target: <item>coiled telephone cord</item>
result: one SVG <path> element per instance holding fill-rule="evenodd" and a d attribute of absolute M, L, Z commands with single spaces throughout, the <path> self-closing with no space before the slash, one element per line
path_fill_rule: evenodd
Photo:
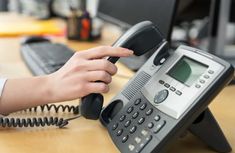
<path fill-rule="evenodd" d="M 77 116 L 70 118 L 66 119 L 57 117 L 41 117 L 35 118 L 37 117 L 29 118 L 16 118 L 0 117 L 0 126 L 3 127 L 38 127 L 51 126 L 55 126 L 61 128 L 62 128 L 68 124 L 69 120 L 72 120 L 80 117 L 79 113 L 79 106 L 60 105 L 49 104 L 51 105 L 45 104 L 47 105 L 43 105 L 31 108 L 24 110 L 25 111 L 34 112 L 38 112 L 39 110 L 42 112 L 49 111 L 47 112 L 54 111 L 57 113 L 61 110 L 63 112 L 67 112 L 75 114 Z"/>

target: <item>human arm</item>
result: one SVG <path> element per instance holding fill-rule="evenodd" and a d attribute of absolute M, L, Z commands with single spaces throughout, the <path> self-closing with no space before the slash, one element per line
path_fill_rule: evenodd
<path fill-rule="evenodd" d="M 104 46 L 100 47 L 94 48 L 84 51 L 81 51 L 74 54 L 68 62 L 60 69 L 56 72 L 48 75 L 35 77 L 12 79 L 8 79 L 5 85 L 0 102 L 0 114 L 7 114 L 15 111 L 49 103 L 52 103 L 76 99 L 82 97 L 91 93 L 105 93 L 109 91 L 108 85 L 112 80 L 111 76 L 117 72 L 117 67 L 113 64 L 105 59 L 103 57 L 110 56 L 115 56 L 122 57 L 129 56 L 133 54 L 133 52 L 123 48 L 115 47 Z M 101 81 L 103 82 L 96 82 Z"/>

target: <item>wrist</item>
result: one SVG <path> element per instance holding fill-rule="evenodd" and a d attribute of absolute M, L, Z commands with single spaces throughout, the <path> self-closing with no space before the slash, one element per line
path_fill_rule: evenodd
<path fill-rule="evenodd" d="M 40 95 L 42 95 L 43 103 L 47 104 L 48 103 L 52 103 L 56 101 L 55 98 L 56 97 L 55 94 L 53 83 L 53 78 L 52 80 L 51 75 L 46 75 L 44 76 L 40 76 L 40 80 L 42 80 L 39 82 L 44 82 L 40 85 L 42 85 L 42 92 L 41 90 L 42 94 Z"/>
<path fill-rule="evenodd" d="M 61 95 L 60 91 L 63 90 L 59 88 L 58 85 L 59 84 L 61 80 L 60 80 L 56 77 L 56 73 L 53 73 L 45 76 L 44 75 L 45 87 L 45 94 L 44 92 L 47 101 L 45 102 L 49 103 L 53 103 L 63 101 L 63 95 Z"/>

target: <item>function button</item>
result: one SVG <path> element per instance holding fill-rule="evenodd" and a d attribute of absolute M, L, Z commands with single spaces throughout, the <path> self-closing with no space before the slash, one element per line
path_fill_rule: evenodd
<path fill-rule="evenodd" d="M 147 125 L 149 129 L 152 129 L 154 127 L 154 123 L 150 122 L 151 123 L 147 123 L 149 124 Z"/>
<path fill-rule="evenodd" d="M 120 122 L 124 121 L 126 117 L 126 115 L 122 115 L 119 119 Z"/>
<path fill-rule="evenodd" d="M 166 60 L 166 58 L 162 58 L 160 61 L 160 64 L 163 64 Z"/>
<path fill-rule="evenodd" d="M 205 79 L 209 79 L 210 78 L 209 75 L 205 75 L 203 76 Z"/>
<path fill-rule="evenodd" d="M 144 130 L 142 130 L 141 133 L 143 136 L 147 136 L 148 135 L 148 131 Z"/>
<path fill-rule="evenodd" d="M 161 84 L 162 84 L 166 83 L 162 80 L 159 80 L 160 85 Z"/>
<path fill-rule="evenodd" d="M 167 83 L 166 83 L 163 85 L 167 88 L 169 88 L 171 86 Z"/>
<path fill-rule="evenodd" d="M 213 70 L 209 70 L 208 73 L 210 74 L 214 74 L 214 71 Z"/>
<path fill-rule="evenodd" d="M 121 136 L 123 132 L 123 129 L 119 129 L 116 134 L 117 136 Z"/>
<path fill-rule="evenodd" d="M 176 89 L 177 88 L 171 87 L 170 86 L 170 90 L 174 92 Z"/>
<path fill-rule="evenodd" d="M 117 123 L 112 126 L 112 130 L 116 130 L 118 126 L 118 123 Z"/>
<path fill-rule="evenodd" d="M 196 88 L 200 88 L 202 86 L 198 84 L 195 85 Z"/>
<path fill-rule="evenodd" d="M 135 112 L 132 116 L 133 119 L 136 119 L 138 117 L 139 113 L 140 112 Z"/>
<path fill-rule="evenodd" d="M 203 84 L 205 83 L 205 80 L 200 79 L 202 80 L 198 81 Z"/>
<path fill-rule="evenodd" d="M 133 108 L 135 107 L 131 106 L 127 109 L 127 113 L 129 114 L 135 109 Z"/>
<path fill-rule="evenodd" d="M 131 144 L 129 144 L 128 147 L 130 151 L 133 151 L 135 148 L 135 146 Z"/>
<path fill-rule="evenodd" d="M 140 99 L 136 99 L 134 103 L 135 105 L 139 105 L 141 103 L 141 99 L 139 98 Z"/>
<path fill-rule="evenodd" d="M 154 99 L 154 103 L 159 104 L 163 102 L 168 96 L 168 90 L 165 89 L 160 91 L 155 95 Z"/>
<path fill-rule="evenodd" d="M 142 140 L 144 141 L 138 146 L 140 147 L 135 150 L 136 153 L 140 153 L 149 142 L 151 141 L 152 137 L 150 134 L 149 136 L 144 139 L 146 140 Z"/>
<path fill-rule="evenodd" d="M 159 115 L 156 115 L 154 118 L 155 121 L 159 121 L 161 119 Z"/>
<path fill-rule="evenodd" d="M 153 110 L 151 107 L 150 109 L 146 111 L 146 115 L 148 116 L 152 114 Z"/>
<path fill-rule="evenodd" d="M 141 125 L 145 120 L 146 119 L 142 117 L 138 120 L 138 124 Z"/>
<path fill-rule="evenodd" d="M 129 136 L 127 135 L 122 138 L 122 143 L 124 143 L 128 140 Z"/>
<path fill-rule="evenodd" d="M 124 126 L 126 127 L 130 126 L 131 122 L 130 120 L 129 120 L 125 122 Z"/>
<path fill-rule="evenodd" d="M 145 140 L 148 142 L 152 139 L 152 135 L 149 135 L 148 138 L 147 136 Z"/>
<path fill-rule="evenodd" d="M 141 141 L 141 138 L 139 137 L 135 137 L 134 140 L 138 145 Z"/>
<path fill-rule="evenodd" d="M 153 132 L 156 134 L 157 133 L 165 126 L 166 122 L 167 121 L 163 121 L 159 123 L 154 127 Z"/>
<path fill-rule="evenodd" d="M 144 103 L 140 106 L 140 110 L 144 110 L 146 108 L 147 104 L 145 103 Z"/>
<path fill-rule="evenodd" d="M 132 134 L 137 130 L 137 126 L 132 126 L 134 127 L 130 128 L 130 133 Z"/>
<path fill-rule="evenodd" d="M 177 95 L 182 95 L 182 92 L 178 90 L 175 92 Z"/>

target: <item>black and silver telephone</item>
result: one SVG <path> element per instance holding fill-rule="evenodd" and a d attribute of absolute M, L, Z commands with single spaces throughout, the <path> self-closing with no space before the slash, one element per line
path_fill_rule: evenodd
<path fill-rule="evenodd" d="M 80 106 L 81 114 L 85 117 L 91 119 L 97 119 L 101 109 L 102 111 L 99 118 L 101 122 L 108 130 L 113 141 L 121 152 L 126 153 L 134 153 L 163 152 L 174 138 L 179 137 L 185 130 L 189 130 L 204 141 L 213 149 L 219 152 L 230 152 L 231 148 L 216 121 L 207 107 L 212 100 L 232 78 L 234 73 L 233 67 L 228 63 L 221 59 L 200 50 L 186 46 L 181 46 L 171 53 L 167 43 L 163 38 L 157 28 L 150 22 L 143 22 L 133 27 L 113 45 L 120 46 L 134 50 L 136 55 L 141 55 L 148 51 L 155 49 L 156 51 L 119 93 L 114 97 L 108 105 L 102 110 L 102 103 L 96 103 L 102 101 L 102 96 L 99 94 L 94 94 L 87 96 Z M 114 56 L 107 59 L 114 63 L 118 60 Z M 96 111 L 91 110 L 93 107 Z M 132 47 L 130 44 L 134 44 Z"/>

